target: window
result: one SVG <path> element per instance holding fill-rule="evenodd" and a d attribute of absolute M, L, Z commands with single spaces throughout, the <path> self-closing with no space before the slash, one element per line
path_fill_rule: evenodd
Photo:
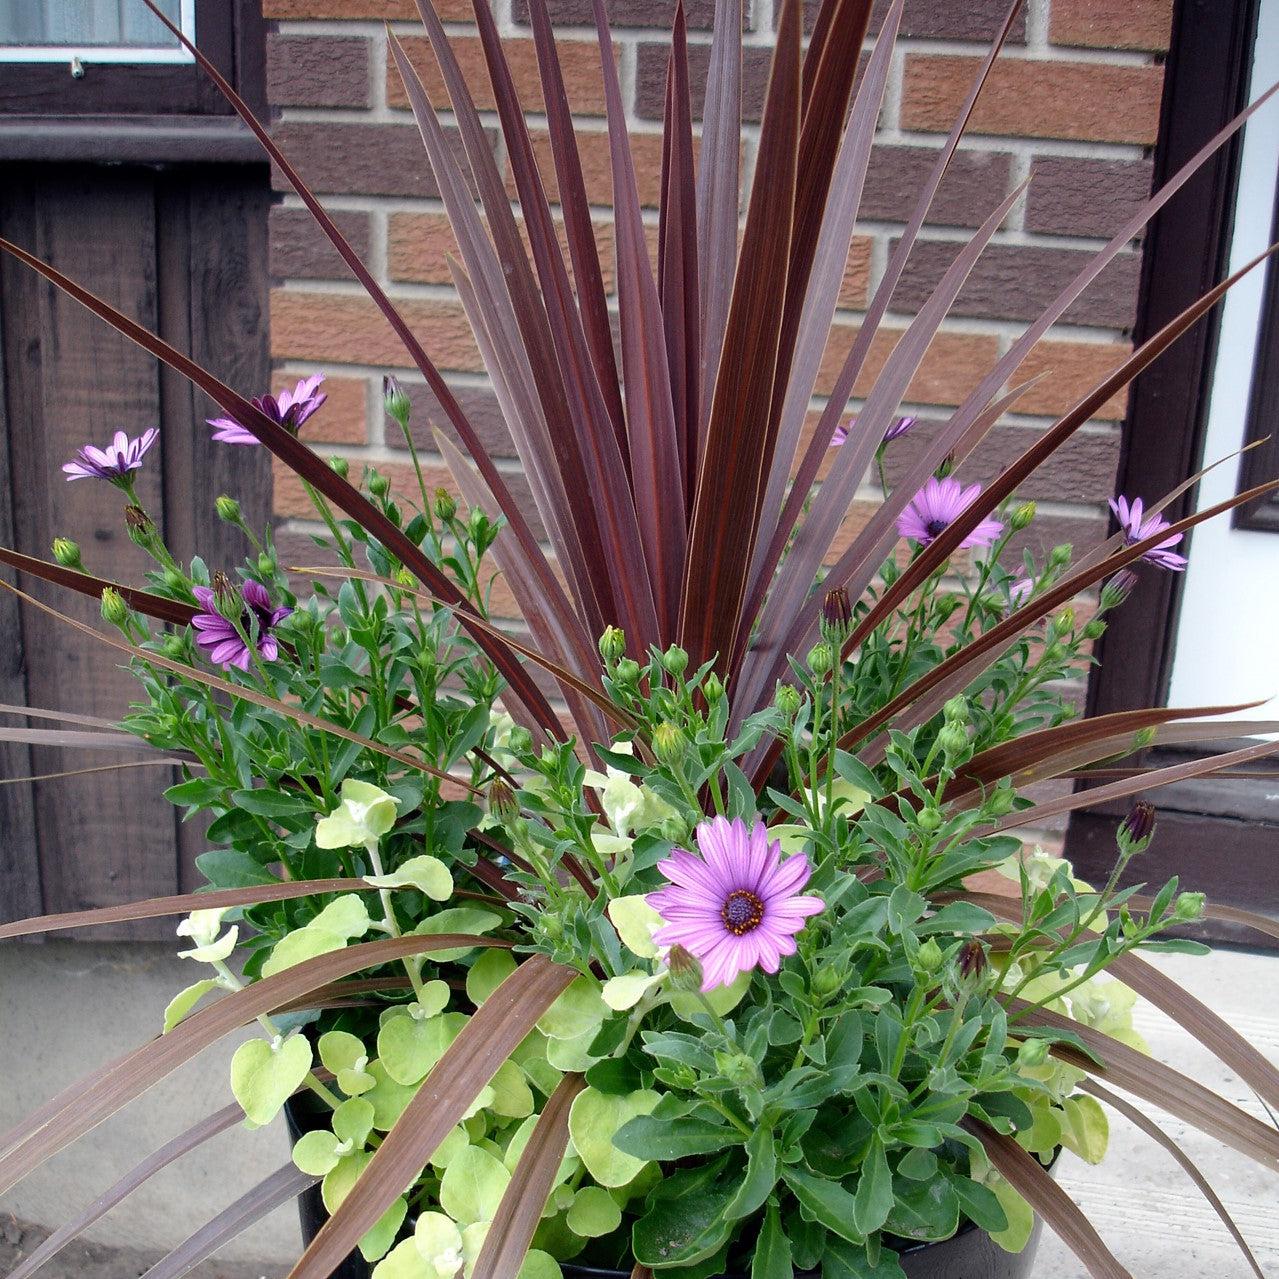
<path fill-rule="evenodd" d="M 0 61 L 23 63 L 58 62 L 73 68 L 88 63 L 181 63 L 191 61 L 191 56 L 140 0 L 11 0 L 11 6 L 0 9 Z M 195 0 L 158 0 L 159 8 L 191 39 L 195 38 Z"/>

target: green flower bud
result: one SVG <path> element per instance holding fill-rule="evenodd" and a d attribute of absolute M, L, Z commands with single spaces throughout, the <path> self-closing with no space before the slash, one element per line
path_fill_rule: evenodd
<path fill-rule="evenodd" d="M 915 959 L 915 966 L 923 974 L 932 974 L 937 972 L 941 967 L 944 961 L 944 954 L 938 942 L 933 938 L 928 938 L 919 946 Z"/>
<path fill-rule="evenodd" d="M 1060 544 L 1051 550 L 1048 560 L 1048 569 L 1058 569 L 1067 565 L 1070 561 L 1073 551 L 1071 544 Z"/>
<path fill-rule="evenodd" d="M 969 705 L 966 697 L 960 694 L 948 700 L 944 705 L 943 710 L 944 718 L 947 723 L 967 723 L 969 719 Z"/>
<path fill-rule="evenodd" d="M 390 488 L 389 478 L 377 471 L 371 471 L 367 483 L 370 494 L 377 498 L 384 498 L 388 495 Z"/>
<path fill-rule="evenodd" d="M 501 822 L 508 823 L 517 819 L 520 814 L 520 807 L 516 796 L 509 786 L 499 779 L 494 781 L 489 788 L 487 797 L 490 813 Z"/>
<path fill-rule="evenodd" d="M 517 725 L 511 729 L 508 735 L 508 747 L 511 753 L 518 755 L 527 755 L 532 748 L 532 736 L 527 728 Z"/>
<path fill-rule="evenodd" d="M 412 572 L 405 568 L 401 567 L 395 571 L 394 577 L 397 584 L 407 590 L 415 590 L 417 586 L 417 579 Z"/>
<path fill-rule="evenodd" d="M 1100 606 L 1104 612 L 1123 604 L 1138 584 L 1139 580 L 1138 576 L 1132 569 L 1126 568 L 1120 570 L 1103 585 L 1100 596 Z"/>
<path fill-rule="evenodd" d="M 349 462 L 344 458 L 337 456 L 333 456 L 328 459 L 328 466 L 335 473 L 342 478 L 348 478 L 349 474 Z"/>
<path fill-rule="evenodd" d="M 677 679 L 682 676 L 688 666 L 689 661 L 688 652 L 673 644 L 662 657 L 662 666 L 671 677 Z"/>
<path fill-rule="evenodd" d="M 669 950 L 666 961 L 669 973 L 669 984 L 673 989 L 691 992 L 700 990 L 703 980 L 703 968 L 697 957 L 680 945 L 675 944 Z"/>
<path fill-rule="evenodd" d="M 1076 622 L 1076 615 L 1074 609 L 1068 606 L 1060 612 L 1054 620 L 1053 625 L 1059 634 L 1065 634 L 1073 632 Z"/>
<path fill-rule="evenodd" d="M 259 575 L 268 579 L 274 577 L 277 567 L 276 561 L 270 553 L 264 551 L 259 554 L 257 563 Z"/>
<path fill-rule="evenodd" d="M 637 687 L 641 674 L 641 669 L 638 663 L 634 659 L 624 658 L 617 663 L 614 673 L 614 677 L 618 684 L 627 688 Z"/>
<path fill-rule="evenodd" d="M 1183 892 L 1178 896 L 1174 905 L 1173 916 L 1178 922 L 1187 923 L 1196 921 L 1203 917 L 1206 907 L 1206 895 L 1201 892 Z"/>
<path fill-rule="evenodd" d="M 1034 501 L 1027 501 L 1016 508 L 1010 518 L 1010 529 L 1015 532 L 1023 530 L 1033 522 L 1037 509 Z"/>
<path fill-rule="evenodd" d="M 404 429 L 407 428 L 411 408 L 409 397 L 396 377 L 388 375 L 383 377 L 383 400 L 386 413 Z"/>
<path fill-rule="evenodd" d="M 82 568 L 81 549 L 76 542 L 68 538 L 58 537 L 52 542 L 52 551 L 55 561 L 63 567 L 73 569 Z"/>
<path fill-rule="evenodd" d="M 129 609 L 122 595 L 115 588 L 108 587 L 103 590 L 101 600 L 101 609 L 102 617 L 110 624 L 121 628 L 128 619 Z"/>
<path fill-rule="evenodd" d="M 919 811 L 916 817 L 916 823 L 923 832 L 930 833 L 937 830 L 942 823 L 942 815 L 938 809 L 929 805 Z"/>
<path fill-rule="evenodd" d="M 154 541 L 156 534 L 154 522 L 142 507 L 131 504 L 125 508 L 124 514 L 127 533 L 131 541 L 142 547 L 146 547 Z"/>
<path fill-rule="evenodd" d="M 1094 641 L 1100 638 L 1105 633 L 1106 625 L 1104 621 L 1094 618 L 1087 623 L 1082 632 L 1082 636 L 1087 640 Z"/>
<path fill-rule="evenodd" d="M 455 500 L 446 488 L 440 487 L 435 490 L 433 506 L 436 517 L 442 522 L 446 523 L 455 518 L 457 511 L 457 505 Z"/>
<path fill-rule="evenodd" d="M 1011 786 L 1000 786 L 988 794 L 985 806 L 985 811 L 995 817 L 1005 816 L 1013 811 L 1016 799 L 1016 793 Z"/>
<path fill-rule="evenodd" d="M 779 682 L 776 688 L 774 699 L 774 703 L 776 707 L 788 721 L 793 721 L 800 711 L 802 700 L 799 690 L 793 685 Z"/>
<path fill-rule="evenodd" d="M 956 955 L 954 963 L 954 975 L 956 983 L 961 990 L 971 994 L 978 990 L 984 982 L 989 966 L 985 948 L 975 940 L 968 940 L 960 949 Z"/>
<path fill-rule="evenodd" d="M 224 494 L 219 496 L 215 500 L 215 510 L 219 519 L 229 524 L 238 525 L 242 519 L 242 513 L 240 505 L 234 498 Z"/>
<path fill-rule="evenodd" d="M 1120 850 L 1127 858 L 1144 852 L 1152 840 L 1156 825 L 1156 811 L 1153 805 L 1146 801 L 1138 801 L 1119 825 L 1116 836 Z"/>
<path fill-rule="evenodd" d="M 758 1065 L 754 1059 L 745 1053 L 720 1051 L 715 1054 L 716 1067 L 721 1076 L 729 1082 L 739 1088 L 759 1088 L 763 1082 Z"/>
<path fill-rule="evenodd" d="M 834 662 L 834 652 L 828 643 L 823 642 L 814 646 L 810 651 L 806 660 L 807 667 L 814 675 L 820 677 L 825 675 L 832 669 Z"/>
<path fill-rule="evenodd" d="M 1035 1068 L 1043 1065 L 1046 1061 L 1049 1054 L 1050 1043 L 1044 1039 L 1029 1039 L 1022 1042 L 1017 1052 L 1017 1065 L 1026 1068 Z"/>
<path fill-rule="evenodd" d="M 725 689 L 718 676 L 713 671 L 707 677 L 702 686 L 702 692 L 708 704 L 713 705 L 722 700 L 725 695 Z"/>
<path fill-rule="evenodd" d="M 172 660 L 182 660 L 186 653 L 186 641 L 183 635 L 170 632 L 164 635 L 161 644 L 162 654 Z"/>
<path fill-rule="evenodd" d="M 162 575 L 166 588 L 175 593 L 184 591 L 187 585 L 186 580 L 181 572 L 171 567 L 165 568 Z"/>
<path fill-rule="evenodd" d="M 688 744 L 685 734 L 676 724 L 664 722 L 656 727 L 653 734 L 653 750 L 659 761 L 671 767 L 676 767 L 683 760 Z"/>
<path fill-rule="evenodd" d="M 938 744 L 948 760 L 953 760 L 966 754 L 969 747 L 969 740 L 967 730 L 961 722 L 953 721 L 945 724 L 938 736 Z"/>
<path fill-rule="evenodd" d="M 820 1000 L 826 1000 L 837 994 L 845 985 L 845 975 L 838 966 L 828 963 L 817 968 L 813 976 L 811 986 L 813 994 Z"/>
<path fill-rule="evenodd" d="M 626 649 L 626 641 L 624 631 L 618 627 L 609 625 L 599 639 L 598 646 L 601 657 L 607 668 L 611 668 L 624 657 Z"/>

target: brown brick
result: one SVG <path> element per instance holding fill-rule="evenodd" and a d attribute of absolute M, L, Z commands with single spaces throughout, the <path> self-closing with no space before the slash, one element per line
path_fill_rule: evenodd
<path fill-rule="evenodd" d="M 438 187 L 415 125 L 290 121 L 276 126 L 274 139 L 312 189 L 318 193 L 388 195 L 430 198 L 438 197 Z M 283 176 L 273 169 L 273 183 L 277 190 L 288 189 Z M 458 155 L 462 155 L 460 139 L 454 130 L 449 131 Z"/>
<path fill-rule="evenodd" d="M 656 28 L 668 31 L 672 28 L 676 0 L 605 0 L 611 28 Z M 594 26 L 593 0 L 547 0 L 547 9 L 553 23 L 564 25 Z M 693 29 L 711 30 L 714 20 L 715 0 L 686 0 L 685 11 L 688 26 Z M 514 0 L 513 13 L 516 22 L 529 24 L 528 0 Z M 750 6 L 747 2 L 744 29 L 750 29 Z"/>
<path fill-rule="evenodd" d="M 901 27 L 902 37 L 961 40 L 992 41 L 1003 25 L 1009 5 L 1006 0 L 906 0 Z M 890 0 L 875 0 L 868 32 L 876 35 L 889 8 Z M 1008 39 L 1008 44 L 1024 43 L 1025 19 L 1023 6 L 1013 23 Z M 822 0 L 805 0 L 805 27 L 811 31 Z M 775 16 L 780 13 L 780 5 L 775 5 Z"/>
<path fill-rule="evenodd" d="M 957 404 L 975 386 L 997 358 L 998 340 L 992 336 L 943 331 L 935 336 L 908 391 L 907 399 L 918 403 Z M 817 381 L 817 392 L 824 395 L 829 392 L 857 333 L 856 325 L 836 323 L 832 330 Z M 871 345 L 868 357 L 854 388 L 855 396 L 865 397 L 903 331 L 881 328 Z"/>
<path fill-rule="evenodd" d="M 370 42 L 363 38 L 316 36 L 292 36 L 272 34 L 267 43 L 267 94 L 272 106 L 338 107 L 365 108 L 371 105 L 370 64 Z"/>
<path fill-rule="evenodd" d="M 322 408 L 302 426 L 300 436 L 304 441 L 314 444 L 349 444 L 361 445 L 367 443 L 367 381 L 360 377 L 345 377 L 328 375 L 322 387 L 328 398 Z M 273 388 L 277 391 L 295 385 L 298 377 L 277 370 L 273 377 Z"/>
<path fill-rule="evenodd" d="M 974 110 L 970 133 L 1006 136 L 1042 137 L 1153 144 L 1157 131 L 1163 70 L 1155 66 L 1118 66 L 1100 63 L 1008 59 L 996 64 Z M 979 59 L 964 56 L 907 54 L 902 114 L 903 129 L 946 133 L 952 125 L 980 66 Z"/>
<path fill-rule="evenodd" d="M 263 0 L 262 6 L 263 16 L 268 19 L 326 19 L 343 20 L 366 19 L 391 20 L 399 19 L 416 20 L 419 16 L 415 0 Z M 473 19 L 473 10 L 470 0 L 432 0 L 441 20 L 465 22 Z"/>
<path fill-rule="evenodd" d="M 838 307 L 854 310 L 864 309 L 868 302 L 871 251 L 874 240 L 868 236 L 856 236 L 852 244 L 838 298 Z"/>
<path fill-rule="evenodd" d="M 1026 215 L 1026 230 L 1052 234 L 1095 236 L 1101 238 L 1112 237 L 1150 194 L 1152 183 L 1152 164 L 1148 161 L 1122 161 L 1046 156 L 1036 158 L 1032 166 L 1032 180 L 1028 193 Z"/>
<path fill-rule="evenodd" d="M 664 119 L 669 46 L 668 42 L 646 42 L 637 44 L 637 67 L 635 97 L 635 108 L 639 116 L 656 120 Z M 748 46 L 743 49 L 742 70 L 743 118 L 749 121 L 760 121 L 773 52 L 768 47 Z M 705 44 L 689 45 L 689 64 L 692 107 L 695 120 L 702 117 L 709 63 L 710 47 Z"/>
<path fill-rule="evenodd" d="M 604 115 L 605 107 L 598 46 L 595 41 L 561 38 L 558 42 L 558 53 L 571 109 L 575 114 Z M 526 111 L 541 113 L 545 110 L 534 40 L 510 38 L 501 42 L 521 101 Z M 496 110 L 496 102 L 488 75 L 482 44 L 478 37 L 456 36 L 451 43 L 477 106 L 483 110 Z M 451 109 L 450 101 L 428 40 L 424 37 L 406 37 L 402 43 L 422 79 L 431 102 L 440 110 Z M 410 102 L 393 59 L 387 68 L 387 95 L 390 106 L 407 108 Z"/>
<path fill-rule="evenodd" d="M 1017 245 L 990 244 L 979 258 L 951 308 L 951 314 L 999 319 L 1034 320 L 1094 258 L 1093 252 Z M 1134 318 L 1141 257 L 1133 252 L 1120 254 L 1065 312 L 1062 319 L 1067 323 L 1115 328 L 1129 328 Z M 919 240 L 913 248 L 893 300 L 893 309 L 911 314 L 923 306 L 963 246 L 953 241 Z"/>
<path fill-rule="evenodd" d="M 270 273 L 279 278 L 350 279 L 352 273 L 307 209 L 274 207 L 270 211 Z M 371 218 L 368 213 L 353 211 L 333 211 L 331 215 L 339 230 L 363 261 L 367 262 L 370 254 Z"/>
<path fill-rule="evenodd" d="M 1140 50 L 1162 52 L 1168 48 L 1174 0 L 1052 0 L 1049 34 L 1050 42 L 1061 45 Z"/>
<path fill-rule="evenodd" d="M 355 295 L 292 292 L 278 289 L 271 294 L 272 353 L 275 358 L 370 364 L 394 368 L 406 366 L 410 361 L 400 341 L 371 300 Z M 396 306 L 439 368 L 475 372 L 483 371 L 481 361 L 460 303 L 419 299 L 400 299 Z"/>
<path fill-rule="evenodd" d="M 487 388 L 471 386 L 452 386 L 451 390 L 485 449 L 495 458 L 514 459 L 517 454 L 495 394 Z M 439 427 L 461 449 L 462 442 L 430 388 L 422 383 L 405 383 L 411 405 L 410 427 L 416 446 L 424 450 L 436 451 L 433 428 Z"/>
<path fill-rule="evenodd" d="M 608 132 L 579 130 L 576 134 L 587 198 L 591 204 L 610 205 L 612 201 L 612 183 L 610 143 Z M 631 134 L 630 140 L 641 203 L 650 208 L 660 204 L 662 139 L 658 134 Z M 537 164 L 551 202 L 558 202 L 558 189 L 549 137 L 545 131 L 534 129 L 531 133 Z M 516 194 L 516 186 L 508 164 L 507 187 L 513 198 Z"/>
<path fill-rule="evenodd" d="M 1036 346 L 1010 380 L 1015 384 L 1042 374 L 1047 374 L 1042 381 L 1028 390 L 1016 404 L 1016 412 L 1059 415 L 1067 411 L 1124 361 L 1131 349 L 1128 344 L 1116 342 L 1085 343 L 1062 340 L 1045 340 Z M 1121 420 L 1126 412 L 1127 394 L 1125 390 L 1113 397 L 1094 416 L 1099 419 Z"/>
<path fill-rule="evenodd" d="M 975 227 L 980 225 L 1009 190 L 1011 157 L 999 152 L 960 151 L 952 159 L 928 214 L 928 225 Z M 920 146 L 876 146 L 872 151 L 861 207 L 861 217 L 900 223 L 908 221 L 938 156 L 935 148 Z"/>

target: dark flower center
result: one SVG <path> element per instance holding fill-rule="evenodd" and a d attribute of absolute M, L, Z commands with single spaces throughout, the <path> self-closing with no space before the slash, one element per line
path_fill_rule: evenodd
<path fill-rule="evenodd" d="M 948 521 L 938 518 L 934 518 L 926 523 L 926 530 L 929 536 L 934 538 L 940 535 L 948 526 Z"/>
<path fill-rule="evenodd" d="M 734 935 L 741 936 L 755 929 L 762 921 L 764 914 L 764 903 L 754 892 L 747 890 L 735 890 L 726 898 L 721 914 L 724 924 Z"/>

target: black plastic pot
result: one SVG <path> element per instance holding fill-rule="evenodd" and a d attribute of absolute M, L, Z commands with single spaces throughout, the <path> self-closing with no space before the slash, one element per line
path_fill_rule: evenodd
<path fill-rule="evenodd" d="M 948 1241 L 913 1246 L 902 1254 L 902 1264 L 908 1279 L 1029 1279 L 1042 1224 L 1037 1219 L 1028 1247 L 1019 1254 L 1009 1254 L 995 1244 L 985 1232 L 969 1225 Z M 328 1218 L 318 1184 L 299 1196 L 299 1212 L 304 1243 L 310 1244 Z M 332 1274 L 334 1279 L 370 1279 L 372 1268 L 356 1250 Z M 580 1267 L 567 1263 L 562 1266 L 565 1279 L 629 1279 L 629 1272 Z M 286 1117 L 291 1137 L 295 1142 L 306 1130 L 306 1114 L 297 1114 L 292 1106 L 286 1106 Z"/>

